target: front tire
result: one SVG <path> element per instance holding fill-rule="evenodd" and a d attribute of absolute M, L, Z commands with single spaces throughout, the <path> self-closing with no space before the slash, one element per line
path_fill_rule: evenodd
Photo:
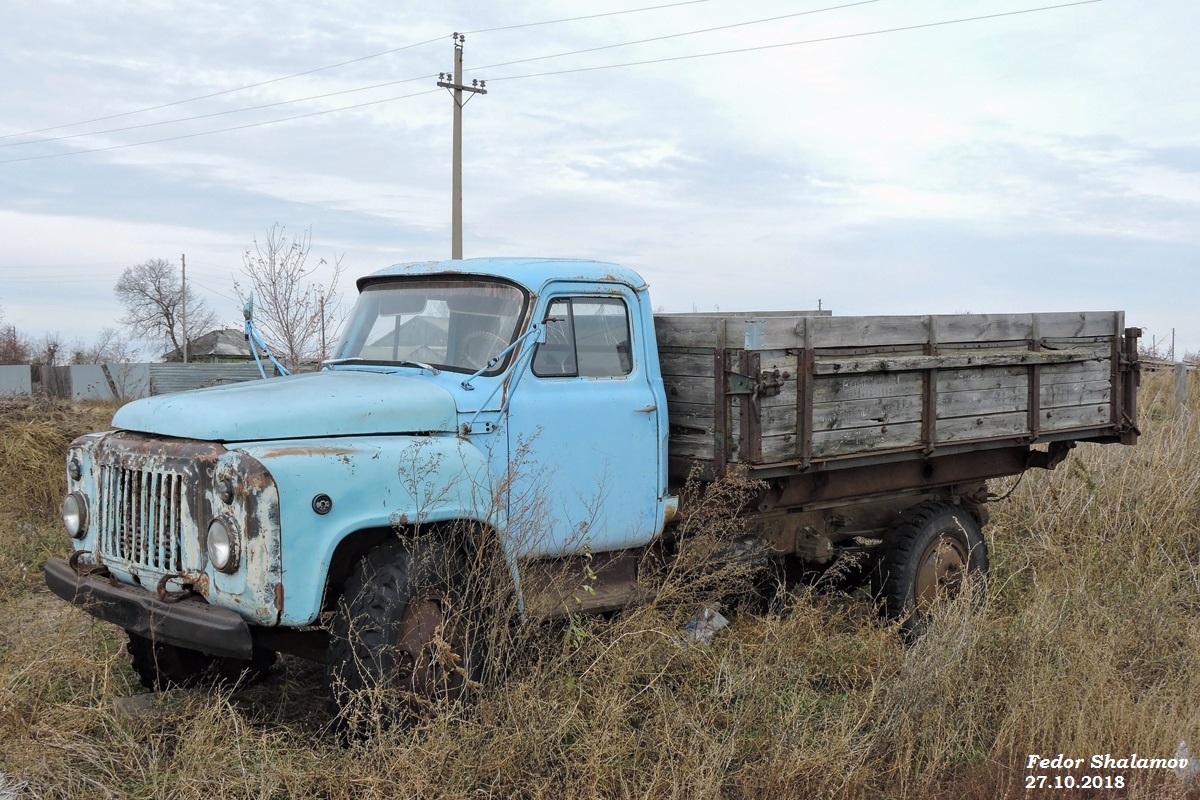
<path fill-rule="evenodd" d="M 132 665 L 142 685 L 155 692 L 177 687 L 186 688 L 216 684 L 249 686 L 265 681 L 276 658 L 275 652 L 256 648 L 251 659 L 243 659 L 210 655 L 199 651 L 150 639 L 128 631 L 127 650 L 132 660 Z"/>
<path fill-rule="evenodd" d="M 930 609 L 937 599 L 957 595 L 968 576 L 981 576 L 988 570 L 988 555 L 980 524 L 975 516 L 960 506 L 943 501 L 930 501 L 906 510 L 885 537 L 877 575 L 877 591 L 882 603 L 882 611 L 887 617 L 899 621 L 906 635 L 921 635 L 927 628 Z"/>
<path fill-rule="evenodd" d="M 409 722 L 431 707 L 464 700 L 478 675 L 481 661 L 477 634 L 469 623 L 472 616 L 463 591 L 465 568 L 461 554 L 441 541 L 431 540 L 387 541 L 364 555 L 347 580 L 332 623 L 326 670 L 326 689 L 330 709 L 345 732 L 363 735 L 374 729 L 389 727 L 394 721 Z"/>

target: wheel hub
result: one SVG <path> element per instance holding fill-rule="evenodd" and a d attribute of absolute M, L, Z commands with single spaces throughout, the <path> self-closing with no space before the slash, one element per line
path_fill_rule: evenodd
<path fill-rule="evenodd" d="M 936 598 L 956 593 L 968 568 L 969 556 L 966 543 L 952 533 L 946 532 L 933 539 L 925 549 L 918 562 L 914 598 L 916 607 L 921 610 L 928 608 Z"/>

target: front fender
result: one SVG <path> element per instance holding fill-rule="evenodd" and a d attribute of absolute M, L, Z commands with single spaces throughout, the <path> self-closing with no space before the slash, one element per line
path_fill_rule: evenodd
<path fill-rule="evenodd" d="M 450 520 L 477 520 L 502 529 L 502 506 L 494 501 L 493 481 L 484 455 L 471 443 L 452 434 L 349 437 L 231 445 L 262 463 L 274 478 L 279 494 L 284 607 L 278 624 L 285 626 L 306 626 L 317 619 L 332 558 L 339 543 L 355 532 L 368 528 L 435 523 Z M 323 494 L 331 503 L 314 502 Z"/>

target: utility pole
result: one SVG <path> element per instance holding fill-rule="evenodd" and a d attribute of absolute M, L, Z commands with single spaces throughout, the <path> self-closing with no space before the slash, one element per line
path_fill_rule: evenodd
<path fill-rule="evenodd" d="M 182 269 L 181 288 L 181 324 L 183 340 L 182 349 L 182 363 L 188 364 L 188 349 L 186 287 L 186 254 L 181 254 L 181 265 Z"/>
<path fill-rule="evenodd" d="M 462 257 L 462 109 L 474 94 L 486 94 L 485 81 L 473 80 L 471 86 L 463 86 L 462 81 L 463 51 L 465 35 L 455 32 L 453 36 L 454 46 L 454 71 L 452 75 L 448 73 L 440 73 L 437 86 L 451 90 L 454 103 L 453 116 L 452 193 L 452 259 L 461 261 Z M 469 94 L 464 101 L 464 92 Z"/>

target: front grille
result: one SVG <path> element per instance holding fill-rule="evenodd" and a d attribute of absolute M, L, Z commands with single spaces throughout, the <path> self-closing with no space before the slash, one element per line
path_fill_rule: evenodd
<path fill-rule="evenodd" d="M 181 539 L 183 508 L 182 496 L 183 476 L 167 472 L 101 465 L 98 511 L 100 549 L 107 557 L 163 572 L 181 572 Z"/>

